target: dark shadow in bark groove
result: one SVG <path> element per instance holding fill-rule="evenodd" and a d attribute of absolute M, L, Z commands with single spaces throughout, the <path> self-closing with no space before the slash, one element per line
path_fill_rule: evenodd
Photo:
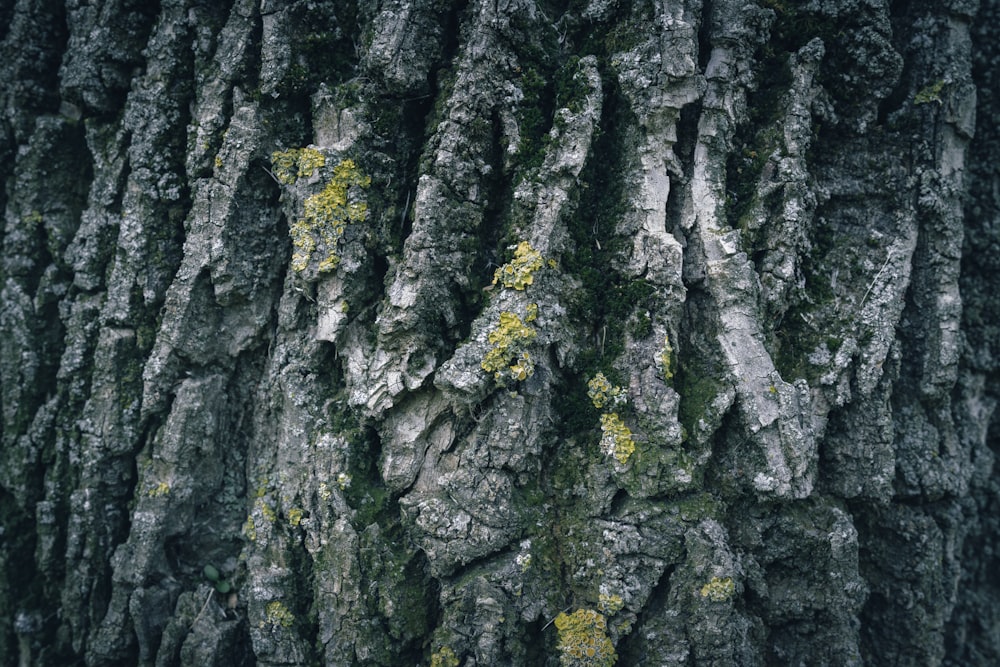
<path fill-rule="evenodd" d="M 676 569 L 676 565 L 668 565 L 662 573 L 653 588 L 645 604 L 639 613 L 630 633 L 618 644 L 619 665 L 638 665 L 645 664 L 647 648 L 646 646 L 650 640 L 648 636 L 651 632 L 655 632 L 656 622 L 665 613 L 669 611 L 669 600 L 671 589 L 670 581 Z M 661 638 L 657 641 L 665 641 Z"/>
<path fill-rule="evenodd" d="M 712 49 L 711 36 L 713 27 L 712 23 L 713 19 L 714 0 L 704 0 L 701 9 L 701 22 L 698 29 L 698 70 L 704 73 L 711 58 Z M 690 136 L 698 136 L 694 134 Z"/>
<path fill-rule="evenodd" d="M 18 654 L 18 635 L 32 643 L 32 636 L 37 634 L 50 637 L 56 628 L 52 618 L 43 617 L 41 610 L 50 608 L 43 587 L 44 579 L 38 576 L 35 566 L 34 555 L 36 543 L 36 531 L 33 518 L 23 511 L 13 496 L 4 489 L 0 489 L 0 523 L 3 527 L 4 549 L 0 563 L 0 584 L 4 593 L 0 608 L 0 655 L 13 656 Z"/>

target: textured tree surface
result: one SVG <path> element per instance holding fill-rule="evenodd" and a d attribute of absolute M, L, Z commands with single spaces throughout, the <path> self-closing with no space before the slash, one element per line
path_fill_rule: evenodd
<path fill-rule="evenodd" d="M 992 665 L 1000 663 L 1000 482 L 993 458 L 1000 445 L 1000 80 L 1000 4 L 995 0 L 671 0 L 71 1 L 11 0 L 0 3 L 0 200 L 4 213 L 0 270 L 0 664 L 29 666 L 196 665 Z"/>

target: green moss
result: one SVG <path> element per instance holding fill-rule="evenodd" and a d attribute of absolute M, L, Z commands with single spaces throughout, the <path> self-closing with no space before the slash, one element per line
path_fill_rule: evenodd
<path fill-rule="evenodd" d="M 422 647 L 426 637 L 432 632 L 436 614 L 428 612 L 434 608 L 434 592 L 432 583 L 426 569 L 427 565 L 426 557 L 411 544 L 399 524 L 397 515 L 394 523 L 384 522 L 378 527 L 371 525 L 359 534 L 359 566 L 364 582 L 376 583 L 381 594 L 369 597 L 365 602 L 371 617 L 390 615 L 391 619 L 387 619 L 387 639 L 404 642 L 412 642 Z M 385 609 L 379 601 L 384 596 L 393 599 L 392 610 Z M 398 658 L 391 664 L 401 664 L 407 661 Z"/>
<path fill-rule="evenodd" d="M 813 384 L 824 372 L 824 368 L 810 364 L 808 358 L 813 351 L 826 342 L 831 353 L 838 349 L 841 341 L 839 337 L 830 335 L 831 327 L 824 324 L 831 313 L 837 310 L 831 306 L 837 300 L 830 281 L 831 267 L 837 261 L 838 237 L 831 225 L 819 224 L 813 229 L 810 237 L 811 251 L 802 257 L 802 271 L 805 281 L 805 291 L 796 295 L 782 321 L 781 328 L 773 333 L 769 347 L 777 369 L 783 379 L 787 381 L 802 378 Z"/>
<path fill-rule="evenodd" d="M 761 6 L 773 10 L 775 14 L 775 20 L 771 28 L 771 38 L 764 46 L 762 56 L 772 59 L 782 60 L 784 55 L 797 51 L 814 37 L 821 37 L 827 45 L 832 44 L 837 34 L 842 28 L 844 22 L 830 21 L 819 11 L 802 9 L 803 3 L 787 0 L 761 0 Z M 764 66 L 765 74 L 768 67 Z"/>
<path fill-rule="evenodd" d="M 682 363 L 677 371 L 676 386 L 680 399 L 678 411 L 679 421 L 688 435 L 696 432 L 698 423 L 705 415 L 710 404 L 723 389 L 721 383 L 714 379 L 712 374 L 706 367 L 690 368 Z"/>
<path fill-rule="evenodd" d="M 693 433 L 699 420 L 703 418 L 710 402 L 715 399 L 718 392 L 718 384 L 709 377 L 699 376 L 690 372 L 682 365 L 678 375 L 678 391 L 680 395 L 680 405 L 677 411 L 681 424 L 688 433 Z"/>
<path fill-rule="evenodd" d="M 530 172 L 538 169 L 542 164 L 548 139 L 548 131 L 551 113 L 549 109 L 551 94 L 546 75 L 533 66 L 527 66 L 522 69 L 520 83 L 523 97 L 517 111 L 518 128 L 520 137 L 517 153 L 522 172 Z"/>
<path fill-rule="evenodd" d="M 604 41 L 604 48 L 608 54 L 622 53 L 630 51 L 641 44 L 648 37 L 649 32 L 641 18 L 633 17 L 616 24 L 611 30 L 607 31 Z"/>
<path fill-rule="evenodd" d="M 713 518 L 718 517 L 721 513 L 723 508 L 719 500 L 710 493 L 702 492 L 678 500 L 674 505 L 682 521 L 691 522 L 698 522 L 708 518 Z"/>
<path fill-rule="evenodd" d="M 648 498 L 685 492 L 702 485 L 703 469 L 698 467 L 696 460 L 684 449 L 676 444 L 658 441 L 654 431 L 642 432 L 645 438 L 637 441 L 633 438 L 635 450 L 627 461 L 628 466 L 614 470 L 614 479 L 616 484 L 634 498 Z"/>
<path fill-rule="evenodd" d="M 357 2 L 343 1 L 335 3 L 291 3 L 285 13 L 288 23 L 288 34 L 296 37 L 288 43 L 290 62 L 277 86 L 278 92 L 282 98 L 309 95 L 321 84 L 345 80 L 354 75 L 356 45 L 361 29 L 359 24 Z"/>
<path fill-rule="evenodd" d="M 393 138 L 397 136 L 405 119 L 403 113 L 403 103 L 397 104 L 382 104 L 376 105 L 368 110 L 372 115 L 372 129 L 376 135 L 385 138 Z"/>
<path fill-rule="evenodd" d="M 448 102 L 452 95 L 457 78 L 457 73 L 453 68 L 443 67 L 435 72 L 437 92 L 431 112 L 428 116 L 425 128 L 425 139 L 424 144 L 430 151 L 434 150 L 429 140 L 436 132 L 440 123 L 445 120 L 448 109 Z M 424 173 L 429 169 L 421 168 L 419 172 Z"/>
<path fill-rule="evenodd" d="M 588 160 L 579 180 L 590 185 L 580 190 L 576 213 L 567 219 L 572 249 L 560 258 L 561 269 L 579 280 L 582 288 L 568 304 L 570 320 L 578 324 L 591 338 L 578 357 L 577 369 L 590 378 L 600 370 L 610 376 L 614 362 L 623 352 L 627 332 L 633 327 L 642 313 L 656 311 L 656 287 L 643 280 L 635 280 L 622 275 L 614 268 L 623 256 L 628 256 L 632 240 L 616 233 L 618 224 L 633 213 L 627 192 L 631 185 L 623 182 L 624 175 L 636 168 L 635 136 L 627 131 L 638 123 L 627 105 L 622 103 L 615 91 L 615 84 L 609 80 L 605 89 L 604 111 L 608 121 L 606 131 L 596 136 L 593 148 L 595 154 L 610 156 L 608 160 Z"/>
<path fill-rule="evenodd" d="M 355 514 L 352 522 L 359 531 L 372 524 L 378 524 L 390 528 L 396 524 L 398 520 L 396 500 L 382 480 L 378 465 L 381 446 L 377 434 L 373 429 L 359 427 L 357 422 L 351 423 L 355 416 L 350 412 L 339 414 L 339 418 L 344 424 L 345 429 L 338 431 L 347 439 L 348 455 L 348 470 L 338 473 L 336 480 L 330 480 L 330 485 L 335 484 L 340 487 L 345 499 Z"/>
<path fill-rule="evenodd" d="M 558 416 L 559 434 L 564 439 L 571 437 L 590 438 L 594 437 L 596 412 L 591 399 L 587 394 L 587 380 L 585 375 L 574 373 L 568 373 L 564 378 L 553 398 L 553 406 Z M 597 366 L 596 361 L 588 365 Z"/>
<path fill-rule="evenodd" d="M 641 340 L 650 336 L 653 332 L 653 320 L 648 311 L 637 314 L 632 320 L 632 325 L 630 329 L 630 333 L 634 340 Z"/>
<path fill-rule="evenodd" d="M 742 232 L 746 247 L 751 250 L 755 245 L 758 232 L 754 218 L 754 211 L 763 203 L 758 197 L 757 191 L 762 173 L 771 156 L 782 147 L 782 139 L 778 118 L 767 118 L 756 121 L 765 125 L 760 131 L 750 135 L 754 126 L 747 126 L 741 129 L 734 142 L 739 148 L 730 152 L 727 162 L 726 183 L 726 202 L 725 213 L 729 226 Z M 772 113 L 779 113 L 781 109 L 775 108 Z M 763 116 L 765 112 L 758 109 L 758 114 Z M 771 91 L 777 97 L 781 96 Z"/>
<path fill-rule="evenodd" d="M 565 63 L 557 70 L 554 76 L 554 83 L 556 108 L 567 108 L 574 113 L 580 113 L 583 109 L 583 103 L 590 91 L 579 66 L 580 57 L 574 55 L 569 57 Z"/>

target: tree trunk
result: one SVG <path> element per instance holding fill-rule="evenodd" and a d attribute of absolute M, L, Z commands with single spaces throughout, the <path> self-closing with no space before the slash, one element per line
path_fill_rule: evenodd
<path fill-rule="evenodd" d="M 479 0 L 70 2 L 13 0 L 0 6 L 3 210 L 0 335 L 0 663 L 12 665 L 724 665 L 993 665 L 1000 662 L 1000 477 L 994 467 L 1000 388 L 1000 2 L 918 1 Z"/>

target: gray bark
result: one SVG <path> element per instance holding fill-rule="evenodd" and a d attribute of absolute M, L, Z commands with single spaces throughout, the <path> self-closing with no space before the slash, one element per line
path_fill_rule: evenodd
<path fill-rule="evenodd" d="M 0 664 L 79 665 L 990 665 L 1000 663 L 1000 478 L 994 464 L 1000 372 L 1000 5 L 997 1 L 775 0 L 537 1 L 425 0 L 250 2 L 13 0 L 0 4 L 0 207 L 4 212 L 0 266 Z"/>

